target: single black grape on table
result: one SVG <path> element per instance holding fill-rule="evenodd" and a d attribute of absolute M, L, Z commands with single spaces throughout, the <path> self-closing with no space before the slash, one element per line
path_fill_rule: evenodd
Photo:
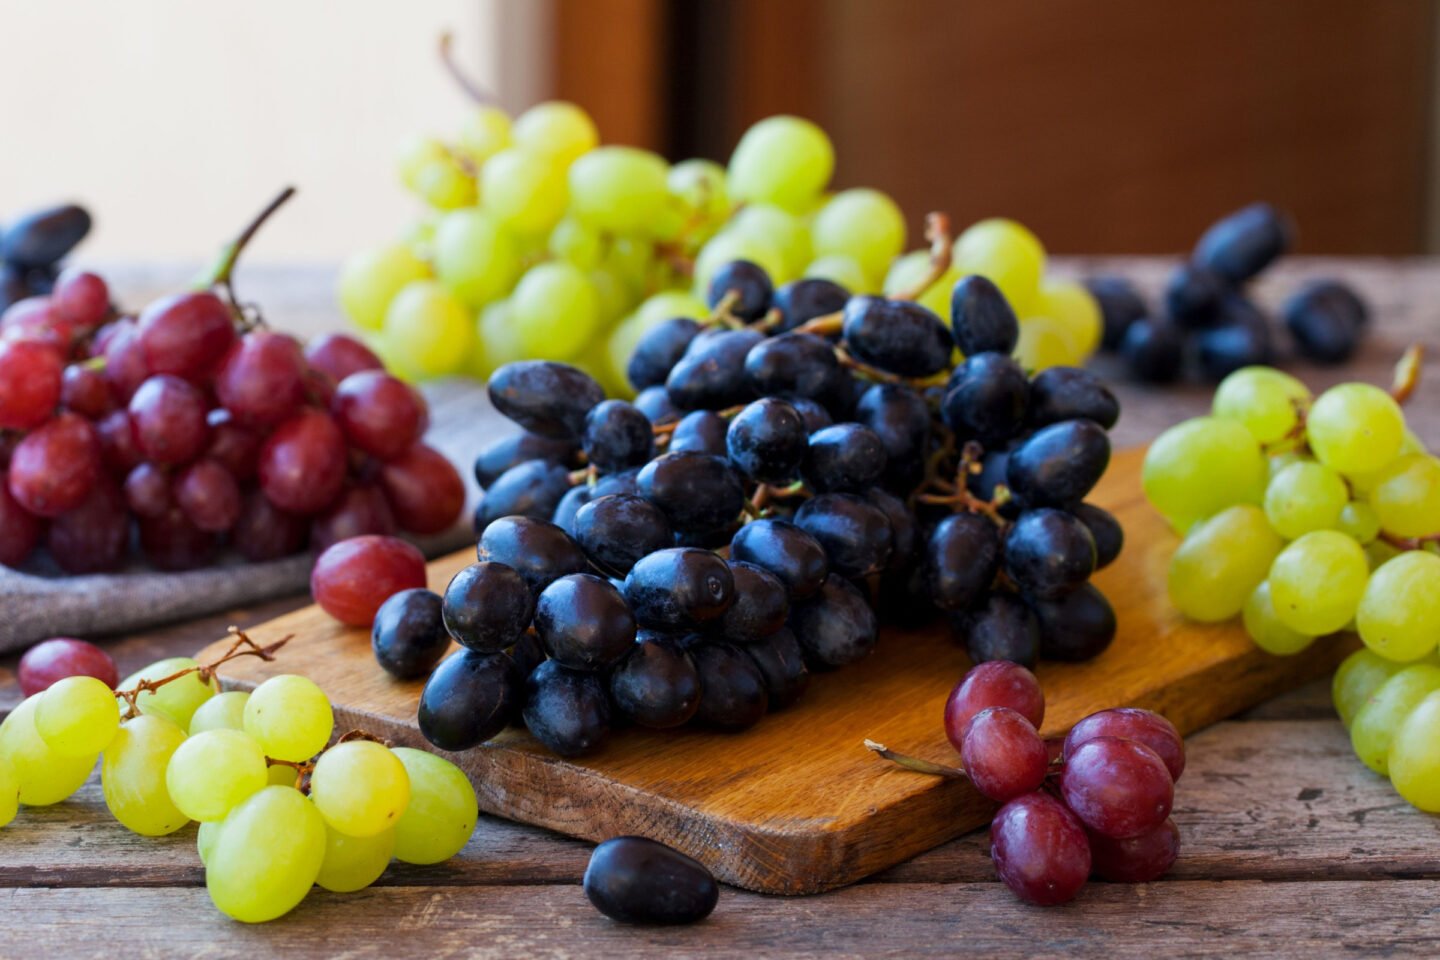
<path fill-rule="evenodd" d="M 719 886 L 709 871 L 697 861 L 656 841 L 633 836 L 609 839 L 595 848 L 581 883 L 586 896 L 603 915 L 620 922 L 642 924 L 685 924 L 703 919 L 713 911 L 719 899 Z"/>

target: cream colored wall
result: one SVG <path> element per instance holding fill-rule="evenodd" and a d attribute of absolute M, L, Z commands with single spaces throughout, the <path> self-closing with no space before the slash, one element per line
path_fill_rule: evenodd
<path fill-rule="evenodd" d="M 456 124 L 466 105 L 440 69 L 433 53 L 441 29 L 456 31 L 459 54 L 476 74 L 513 106 L 540 96 L 548 72 L 533 52 L 543 48 L 545 5 L 523 0 L 31 0 L 0 0 L 0 218 L 48 202 L 72 197 L 90 206 L 98 223 L 82 254 L 92 259 L 206 260 L 221 240 L 287 182 L 297 184 L 300 194 L 254 245 L 255 260 L 330 260 L 403 228 L 416 210 L 392 174 L 394 148 L 408 131 L 445 132 Z"/>

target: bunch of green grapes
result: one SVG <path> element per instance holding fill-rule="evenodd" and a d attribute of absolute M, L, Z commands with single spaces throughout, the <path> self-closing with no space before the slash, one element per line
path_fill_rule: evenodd
<path fill-rule="evenodd" d="M 651 151 L 601 143 L 594 122 L 580 107 L 548 101 L 512 118 L 494 106 L 477 107 L 452 143 L 417 137 L 401 150 L 400 178 L 429 208 L 409 237 L 354 255 L 343 267 L 337 287 L 341 306 L 391 368 L 414 380 L 464 373 L 482 378 L 509 361 L 538 358 L 568 361 L 590 373 L 615 397 L 633 394 L 623 371 L 632 348 L 649 328 L 671 317 L 706 318 L 705 292 L 717 266 L 748 259 L 764 268 L 777 285 L 804 278 L 827 278 L 854 293 L 893 293 L 922 283 L 931 265 L 926 249 L 905 254 L 906 228 L 903 212 L 887 194 L 868 188 L 827 193 L 836 157 L 826 132 L 798 116 L 774 116 L 754 124 L 738 142 L 727 167 L 699 158 L 671 165 Z M 1023 319 L 1018 358 L 1029 368 L 1082 363 L 1099 343 L 1103 323 L 1097 303 L 1080 283 L 1045 277 L 1045 251 L 1033 234 L 1013 220 L 991 219 L 974 224 L 954 241 L 952 266 L 920 301 L 944 317 L 954 280 L 973 272 L 994 279 Z"/>
<path fill-rule="evenodd" d="M 1431 813 L 1440 812 L 1440 659 L 1433 652 L 1412 663 L 1391 660 L 1368 648 L 1353 652 L 1340 666 L 1333 680 L 1332 694 L 1336 709 L 1349 732 L 1355 753 L 1371 770 L 1388 777 L 1401 796 L 1416 807 Z"/>
<path fill-rule="evenodd" d="M 125 827 L 144 836 L 165 836 L 199 821 L 197 844 L 212 901 L 227 915 L 246 922 L 270 921 L 292 910 L 315 884 L 335 892 L 359 891 L 377 880 L 392 859 L 419 864 L 438 863 L 456 854 L 467 843 L 479 814 L 475 793 L 464 773 L 447 760 L 422 751 L 389 747 L 366 739 L 344 739 L 326 749 L 334 728 L 332 706 L 318 686 L 300 675 L 271 677 L 252 692 L 220 692 L 190 658 L 173 658 L 150 665 L 120 684 L 121 691 L 134 691 L 141 681 L 166 681 L 135 696 L 136 715 L 123 719 L 117 693 L 101 680 L 86 676 L 67 677 L 22 702 L 0 725 L 0 826 L 11 821 L 20 805 L 39 806 L 60 802 L 77 791 L 100 761 L 102 790 L 109 811 Z"/>

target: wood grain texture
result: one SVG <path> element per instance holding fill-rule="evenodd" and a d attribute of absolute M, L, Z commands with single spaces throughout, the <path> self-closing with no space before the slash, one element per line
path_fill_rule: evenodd
<path fill-rule="evenodd" d="M 887 766 L 861 747 L 866 736 L 929 759 L 947 762 L 954 756 L 940 723 L 944 699 L 966 665 L 965 657 L 941 628 L 887 633 L 871 659 L 815 681 L 797 708 L 770 716 L 745 734 L 624 730 L 592 756 L 570 761 L 553 756 L 521 730 L 508 731 L 486 746 L 453 756 L 475 782 L 483 810 L 590 839 L 637 832 L 672 844 L 704 861 L 727 883 L 771 893 L 809 893 L 853 882 L 985 823 L 992 808 L 964 782 L 925 778 Z M 1138 491 L 1139 450 L 1119 454 L 1092 499 L 1114 511 L 1128 533 L 1122 558 L 1095 578 L 1117 609 L 1120 632 L 1111 650 L 1088 664 L 1044 663 L 1039 672 L 1047 693 L 1046 734 L 1060 733 L 1089 712 L 1115 705 L 1142 705 L 1166 715 L 1184 732 L 1196 730 L 1329 670 L 1353 644 L 1343 637 L 1322 642 L 1301 658 L 1274 658 L 1256 649 L 1237 624 L 1199 625 L 1183 622 L 1168 605 L 1163 578 L 1174 539 Z M 423 747 L 414 719 L 420 682 L 394 683 L 373 664 L 365 631 L 345 628 L 312 606 L 253 631 L 261 641 L 294 632 L 290 647 L 276 662 L 238 661 L 227 679 L 242 686 L 284 672 L 302 672 L 318 682 L 335 703 L 340 724 Z M 430 565 L 431 587 L 439 590 L 474 554 L 466 551 Z"/>

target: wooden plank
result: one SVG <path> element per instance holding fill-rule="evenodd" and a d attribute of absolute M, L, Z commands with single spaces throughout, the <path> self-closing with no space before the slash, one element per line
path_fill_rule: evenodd
<path fill-rule="evenodd" d="M 508 731 L 482 748 L 454 756 L 473 778 L 485 811 L 595 840 L 633 831 L 659 838 L 702 859 L 726 882 L 771 893 L 809 893 L 854 881 L 986 823 L 991 807 L 963 782 L 920 778 L 879 764 L 860 745 L 867 736 L 901 750 L 944 761 L 954 756 L 939 724 L 945 697 L 967 662 L 942 629 L 889 633 L 872 659 L 816 681 L 797 709 L 772 715 L 744 735 L 626 730 L 591 757 L 569 761 L 553 756 L 521 730 Z M 1115 604 L 1121 631 L 1109 652 L 1087 664 L 1044 664 L 1039 671 L 1048 699 L 1045 733 L 1059 733 L 1095 709 L 1122 704 L 1146 706 L 1166 714 L 1183 732 L 1198 729 L 1325 672 L 1354 644 L 1349 638 L 1322 641 L 1300 658 L 1274 658 L 1257 650 L 1237 624 L 1186 624 L 1169 606 L 1163 575 L 1175 539 L 1138 492 L 1139 451 L 1118 454 L 1094 498 L 1121 518 L 1129 544 L 1121 559 L 1095 580 Z M 344 628 L 316 608 L 307 608 L 253 631 L 260 639 L 296 634 L 286 654 L 274 662 L 236 661 L 228 679 L 243 686 L 285 671 L 306 673 L 331 695 L 341 727 L 358 727 L 402 743 L 425 746 L 413 719 L 421 683 L 395 683 L 373 665 L 365 631 Z M 438 589 L 474 555 L 467 551 L 431 565 L 431 587 Z"/>

